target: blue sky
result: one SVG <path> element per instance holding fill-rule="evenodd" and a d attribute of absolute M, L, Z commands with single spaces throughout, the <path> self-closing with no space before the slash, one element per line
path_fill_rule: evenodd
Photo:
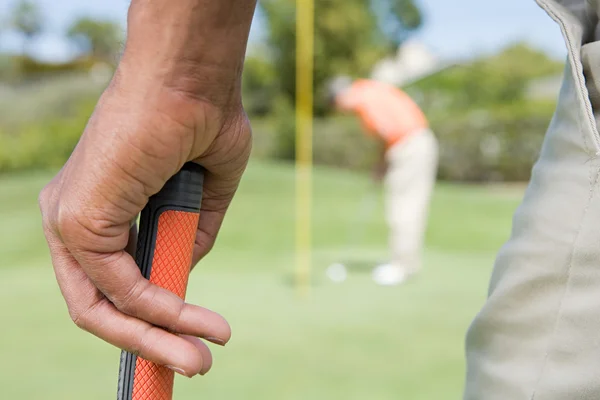
<path fill-rule="evenodd" d="M 566 55 L 558 27 L 532 0 L 503 0 L 497 1 L 475 0 L 420 0 L 426 17 L 426 25 L 416 36 L 442 58 L 461 58 L 484 52 L 492 52 L 512 42 L 524 40 L 558 57 Z M 62 39 L 61 34 L 74 18 L 83 15 L 112 18 L 125 24 L 128 0 L 37 0 L 48 19 L 47 32 L 33 45 L 33 49 L 41 58 L 58 60 L 68 58 L 74 49 Z M 20 38 L 14 34 L 3 33 L 2 41 L 4 49 L 20 49 Z M 0 17 L 5 16 L 13 3 L 13 0 L 0 0 Z M 253 40 L 260 40 L 261 34 L 260 23 L 253 30 Z"/>

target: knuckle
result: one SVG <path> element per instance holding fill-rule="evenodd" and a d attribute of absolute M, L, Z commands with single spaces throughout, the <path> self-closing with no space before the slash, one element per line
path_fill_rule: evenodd
<path fill-rule="evenodd" d="M 121 294 L 113 294 L 112 299 L 114 305 L 121 311 L 127 314 L 136 316 L 138 309 L 138 305 L 143 295 L 145 289 L 144 280 L 136 280 L 132 285 Z"/>
<path fill-rule="evenodd" d="M 168 323 L 166 327 L 170 332 L 179 332 L 184 311 L 186 306 L 185 302 L 181 301 L 178 305 L 176 310 L 174 310 L 173 316 Z"/>
<path fill-rule="evenodd" d="M 38 204 L 42 210 L 43 210 L 48 202 L 50 197 L 50 193 L 52 189 L 50 184 L 47 184 L 47 185 L 43 187 L 38 196 Z"/>
<path fill-rule="evenodd" d="M 75 314 L 77 315 L 71 315 L 71 318 L 74 324 L 79 328 L 87 331 L 86 327 L 87 325 L 83 316 L 79 314 Z"/>
<path fill-rule="evenodd" d="M 77 229 L 77 219 L 74 213 L 63 205 L 58 207 L 57 215 L 56 213 L 55 217 L 55 221 L 57 232 L 62 236 L 68 235 Z"/>
<path fill-rule="evenodd" d="M 83 310 L 78 310 L 75 308 L 69 308 L 69 313 L 72 320 L 75 325 L 79 328 L 85 331 L 89 332 L 91 331 L 94 318 L 93 317 L 103 305 L 105 305 L 107 301 L 106 298 L 102 297 L 94 302 L 90 306 Z"/>
<path fill-rule="evenodd" d="M 69 310 L 69 312 L 71 319 L 76 326 L 81 329 L 85 331 L 88 331 L 89 323 L 89 315 L 87 311 L 82 312 L 71 310 Z"/>
<path fill-rule="evenodd" d="M 55 214 L 53 223 L 58 234 L 66 243 L 93 243 L 101 237 L 97 233 L 95 221 L 87 215 L 86 210 L 81 207 L 73 207 L 66 202 L 57 205 L 57 210 Z"/>
<path fill-rule="evenodd" d="M 49 205 L 52 194 L 53 188 L 50 183 L 41 190 L 38 196 L 38 204 L 42 217 L 42 223 L 45 230 L 52 228 L 52 223 L 51 219 L 52 217 L 48 211 L 50 204 Z"/>
<path fill-rule="evenodd" d="M 133 342 L 133 352 L 134 354 L 143 356 L 152 353 L 154 343 L 150 339 L 150 334 L 153 326 L 146 326 L 141 328 L 139 332 Z"/>

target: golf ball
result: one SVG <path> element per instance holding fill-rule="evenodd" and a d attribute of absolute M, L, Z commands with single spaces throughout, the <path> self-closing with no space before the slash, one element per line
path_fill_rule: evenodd
<path fill-rule="evenodd" d="M 347 272 L 346 268 L 343 264 L 339 263 L 334 263 L 327 268 L 326 273 L 327 277 L 332 281 L 336 283 L 340 283 L 344 282 L 347 278 Z"/>

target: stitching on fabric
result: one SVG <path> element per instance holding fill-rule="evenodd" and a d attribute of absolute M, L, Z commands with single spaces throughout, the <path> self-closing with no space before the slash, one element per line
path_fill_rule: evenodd
<path fill-rule="evenodd" d="M 594 188 L 598 181 L 600 174 L 600 167 L 597 167 L 594 180 L 594 167 L 593 163 L 589 163 L 588 174 L 588 180 L 589 188 L 588 199 L 581 219 L 578 226 L 568 259 L 567 271 L 565 277 L 564 288 L 555 317 L 553 329 L 547 344 L 546 350 L 537 381 L 534 385 L 530 400 L 535 400 L 536 394 L 545 372 L 549 359 L 553 341 L 556 336 L 559 322 L 562 316 L 564 301 L 569 290 L 572 270 L 572 264 L 576 246 L 579 240 L 582 228 L 594 196 Z M 583 71 L 579 72 L 575 60 L 576 53 L 573 50 L 574 47 L 568 31 L 564 22 L 559 18 L 554 9 L 548 4 L 539 0 L 535 0 L 559 25 L 566 41 L 570 57 L 569 61 L 571 65 L 573 78 L 581 91 L 585 84 L 582 80 Z M 596 150 L 592 151 L 589 146 L 585 129 L 583 129 L 581 121 L 577 119 L 576 123 L 582 137 L 586 152 L 592 157 L 596 157 L 600 156 L 600 149 L 597 142 Z M 592 129 L 592 133 L 598 134 L 596 126 L 595 128 L 588 119 Z M 581 109 L 578 106 L 578 113 L 583 117 L 587 117 Z M 580 96 L 585 93 L 578 93 L 577 87 L 574 87 L 575 95 Z M 589 111 L 585 109 L 585 114 Z M 577 100 L 581 102 L 581 98 Z"/>
<path fill-rule="evenodd" d="M 567 296 L 570 286 L 573 259 L 575 252 L 576 246 L 580 238 L 581 231 L 594 197 L 596 185 L 600 176 L 600 167 L 597 167 L 594 174 L 592 165 L 590 165 L 588 177 L 589 179 L 589 193 L 587 202 L 581 219 L 577 228 L 576 234 L 571 249 L 568 260 L 567 272 L 565 276 L 564 289 L 560 299 L 559 306 L 557 310 L 553 328 L 546 349 L 546 351 L 537 382 L 533 388 L 533 391 L 530 400 L 534 400 L 537 393 L 537 390 L 542 380 L 549 359 L 553 341 L 555 339 L 558 329 L 558 324 L 561 319 L 565 297 Z"/>

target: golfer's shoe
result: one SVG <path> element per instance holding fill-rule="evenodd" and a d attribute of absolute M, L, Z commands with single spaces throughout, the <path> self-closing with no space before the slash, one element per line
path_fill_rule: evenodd
<path fill-rule="evenodd" d="M 401 284 L 407 279 L 407 275 L 404 269 L 400 267 L 390 264 L 384 264 L 375 268 L 372 273 L 372 277 L 373 281 L 379 285 L 386 286 L 393 286 Z"/>

